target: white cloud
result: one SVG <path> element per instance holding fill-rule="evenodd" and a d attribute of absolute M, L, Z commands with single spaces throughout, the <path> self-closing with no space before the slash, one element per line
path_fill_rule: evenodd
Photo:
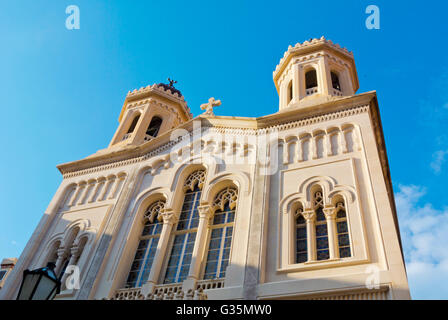
<path fill-rule="evenodd" d="M 448 299 L 448 255 L 448 209 L 441 210 L 435 209 L 429 202 L 420 206 L 419 202 L 426 192 L 424 188 L 412 185 L 399 185 L 399 191 L 395 195 L 402 239 L 404 250 L 409 283 L 412 298 L 417 299 Z"/>
<path fill-rule="evenodd" d="M 438 150 L 440 151 L 436 151 L 433 155 L 433 159 L 430 165 L 433 171 L 437 174 L 441 172 L 442 166 L 446 159 L 445 158 L 448 154 L 448 150 Z"/>

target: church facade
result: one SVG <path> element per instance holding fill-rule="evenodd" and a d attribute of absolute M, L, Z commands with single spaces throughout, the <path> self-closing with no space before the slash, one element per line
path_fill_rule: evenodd
<path fill-rule="evenodd" d="M 212 97 L 203 107 L 205 113 L 194 118 L 181 92 L 171 84 L 156 84 L 127 93 L 119 118 L 119 125 L 108 147 L 84 159 L 59 165 L 63 180 L 41 220 L 0 293 L 0 299 L 15 299 L 25 269 L 40 268 L 53 261 L 62 280 L 61 292 L 55 299 L 394 299 L 410 299 L 389 169 L 377 100 L 375 91 L 356 94 L 359 85 L 353 54 L 323 37 L 289 47 L 272 75 L 279 97 L 279 112 L 257 118 L 215 116 L 212 109 L 221 103 Z"/>

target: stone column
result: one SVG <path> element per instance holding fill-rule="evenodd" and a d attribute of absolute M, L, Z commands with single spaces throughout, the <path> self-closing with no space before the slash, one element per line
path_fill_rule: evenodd
<path fill-rule="evenodd" d="M 121 176 L 114 179 L 114 185 L 112 185 L 110 195 L 109 193 L 108 199 L 114 199 L 120 185 L 124 178 L 125 177 Z"/>
<path fill-rule="evenodd" d="M 70 259 L 68 265 L 68 266 L 73 265 L 77 262 L 76 261 L 80 254 L 81 253 L 78 246 L 77 245 L 73 245 L 70 250 Z M 63 290 L 66 289 L 65 282 L 68 276 L 65 272 L 63 276 L 62 274 L 61 285 Z"/>
<path fill-rule="evenodd" d="M 92 203 L 94 201 L 95 197 L 95 196 L 98 192 L 105 179 L 103 178 L 99 178 L 98 180 L 95 188 L 88 200 L 88 203 Z"/>
<path fill-rule="evenodd" d="M 318 91 L 326 95 L 331 95 L 332 91 L 331 77 L 327 59 L 325 57 L 321 57 L 319 60 L 318 65 L 319 67 L 316 74 L 320 75 L 321 83 L 318 83 L 319 88 L 321 89 Z"/>
<path fill-rule="evenodd" d="M 92 180 L 90 181 L 89 181 L 85 188 L 84 192 L 81 198 L 80 199 L 79 204 L 82 204 L 86 202 L 88 194 L 91 189 L 93 189 L 94 185 L 96 182 L 96 180 Z"/>
<path fill-rule="evenodd" d="M 289 163 L 289 143 L 284 140 L 283 141 L 283 164 L 286 165 Z"/>
<path fill-rule="evenodd" d="M 70 201 L 69 205 L 70 207 L 76 205 L 76 199 L 77 199 L 85 184 L 85 182 L 81 182 L 77 184 L 76 191 L 75 191 Z"/>
<path fill-rule="evenodd" d="M 143 286 L 141 290 L 142 294 L 146 296 L 147 295 L 154 292 L 155 285 L 157 284 L 161 270 L 162 265 L 167 252 L 167 248 L 171 234 L 172 227 L 177 221 L 178 217 L 174 213 L 172 209 L 167 209 L 165 208 L 162 213 L 163 219 L 163 225 L 156 252 L 151 269 L 147 282 Z"/>
<path fill-rule="evenodd" d="M 328 207 L 323 209 L 326 218 L 328 234 L 329 250 L 329 258 L 331 259 L 335 259 L 339 257 L 338 251 L 337 248 L 337 234 L 335 218 L 336 218 L 336 211 L 334 207 Z"/>
<path fill-rule="evenodd" d="M 58 275 L 60 272 L 63 266 L 64 265 L 62 265 L 67 255 L 67 252 L 65 248 L 61 247 L 57 250 L 57 252 L 58 258 L 57 258 L 55 270 L 55 274 Z"/>
<path fill-rule="evenodd" d="M 104 187 L 101 192 L 98 198 L 98 202 L 99 201 L 105 200 L 105 198 L 107 191 L 111 185 L 114 181 L 115 180 L 115 176 L 111 177 L 110 176 L 107 180 L 107 182 L 105 182 Z"/>
<path fill-rule="evenodd" d="M 301 138 L 299 137 L 297 141 L 297 148 L 296 150 L 297 154 L 296 153 L 297 162 L 303 162 L 303 138 Z"/>
<path fill-rule="evenodd" d="M 198 229 L 192 254 L 192 258 L 190 266 L 189 273 L 187 278 L 183 284 L 183 291 L 187 291 L 191 289 L 195 290 L 196 281 L 199 280 L 201 264 L 204 256 L 204 252 L 206 245 L 207 236 L 209 224 L 213 213 L 211 206 L 207 205 L 198 207 L 199 219 Z"/>
<path fill-rule="evenodd" d="M 315 261 L 316 259 L 316 246 L 315 225 L 315 214 L 314 210 L 307 210 L 302 213 L 306 221 L 307 239 L 307 249 L 308 261 Z"/>
<path fill-rule="evenodd" d="M 332 144 L 331 140 L 332 138 L 332 134 L 330 133 L 326 133 L 325 136 L 325 140 L 324 142 L 326 146 L 326 156 L 332 156 L 333 154 Z"/>
<path fill-rule="evenodd" d="M 292 70 L 293 68 L 293 100 L 292 98 L 293 103 L 295 103 L 299 101 L 300 97 L 300 73 L 299 66 L 298 64 L 294 64 Z"/>

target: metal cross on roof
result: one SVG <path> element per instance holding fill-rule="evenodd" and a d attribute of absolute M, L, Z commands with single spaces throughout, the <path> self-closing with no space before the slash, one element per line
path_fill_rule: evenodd
<path fill-rule="evenodd" d="M 174 84 L 178 82 L 174 80 L 173 80 L 169 78 L 166 80 L 168 80 L 170 84 L 169 85 L 170 87 L 174 87 Z"/>
<path fill-rule="evenodd" d="M 201 110 L 206 110 L 204 113 L 204 115 L 214 116 L 213 108 L 221 105 L 221 101 L 219 100 L 215 100 L 214 97 L 210 97 L 212 98 L 209 98 L 208 103 L 203 104 L 200 106 Z"/>

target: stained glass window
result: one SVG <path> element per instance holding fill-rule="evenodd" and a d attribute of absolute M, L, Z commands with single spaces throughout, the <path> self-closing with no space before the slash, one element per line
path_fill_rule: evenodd
<path fill-rule="evenodd" d="M 214 214 L 211 230 L 207 257 L 203 279 L 211 279 L 224 278 L 225 276 L 226 269 L 229 263 L 235 216 L 237 194 L 237 190 L 233 188 L 227 188 L 219 193 L 215 200 L 215 204 L 218 208 Z"/>
<path fill-rule="evenodd" d="M 329 259 L 329 250 L 328 235 L 327 224 L 325 215 L 323 211 L 323 199 L 322 192 L 316 192 L 314 196 L 314 205 L 316 216 L 315 230 L 316 236 L 316 252 L 317 260 L 325 260 Z"/>
<path fill-rule="evenodd" d="M 200 202 L 202 182 L 201 177 L 205 177 L 205 171 L 201 170 L 193 173 L 188 177 L 185 183 L 187 190 L 185 194 L 184 201 L 176 228 L 173 236 L 174 238 L 163 283 L 166 284 L 183 282 L 188 275 L 199 221 L 199 217 L 197 208 Z"/>
<path fill-rule="evenodd" d="M 339 253 L 340 258 L 351 257 L 350 240 L 348 231 L 347 218 L 344 204 L 345 203 L 341 202 L 336 205 L 337 214 L 336 217 L 337 234 Z"/>
<path fill-rule="evenodd" d="M 163 224 L 160 214 L 165 204 L 163 201 L 158 201 L 149 206 L 144 216 L 144 222 L 145 224 L 141 235 L 139 244 L 126 283 L 126 288 L 135 287 L 141 287 L 148 279 L 151 268 L 157 249 L 159 239 Z"/>
<path fill-rule="evenodd" d="M 306 221 L 302 214 L 303 210 L 304 209 L 300 208 L 297 210 L 296 217 L 296 263 L 302 263 L 307 261 L 308 260 L 307 251 L 307 236 Z"/>

